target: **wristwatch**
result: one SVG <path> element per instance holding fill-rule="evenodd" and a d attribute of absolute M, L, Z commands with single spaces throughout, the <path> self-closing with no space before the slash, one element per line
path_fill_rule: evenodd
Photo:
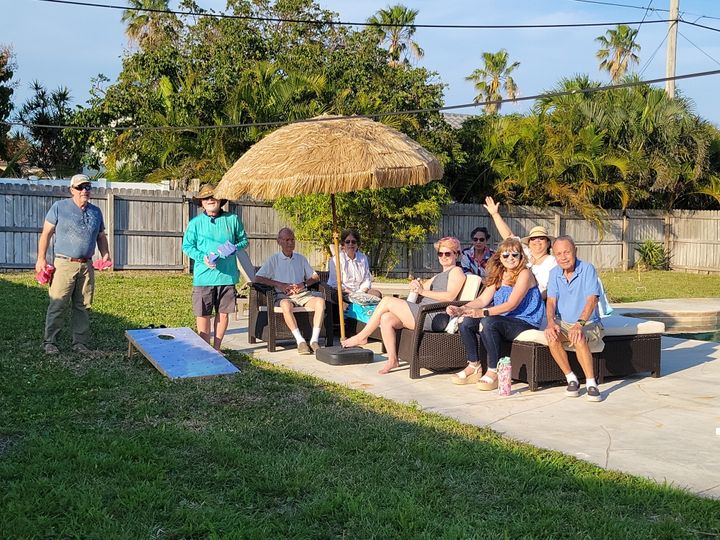
<path fill-rule="evenodd" d="M 488 317 L 490 316 L 489 309 L 483 309 L 482 312 L 483 317 Z"/>
<path fill-rule="evenodd" d="M 585 326 L 587 322 L 587 321 L 583 319 L 579 319 L 575 322 L 581 326 Z"/>

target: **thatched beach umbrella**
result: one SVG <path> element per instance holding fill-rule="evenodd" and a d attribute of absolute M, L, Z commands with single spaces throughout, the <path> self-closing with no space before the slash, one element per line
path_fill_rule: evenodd
<path fill-rule="evenodd" d="M 249 149 L 224 175 L 215 192 L 216 198 L 236 200 L 243 196 L 266 200 L 287 196 L 327 193 L 331 194 L 333 222 L 333 239 L 335 247 L 341 339 L 345 339 L 345 333 L 341 281 L 339 238 L 334 194 L 368 189 L 389 188 L 424 184 L 442 177 L 444 171 L 435 156 L 406 135 L 384 124 L 362 117 L 323 116 L 285 126 L 271 133 Z"/>

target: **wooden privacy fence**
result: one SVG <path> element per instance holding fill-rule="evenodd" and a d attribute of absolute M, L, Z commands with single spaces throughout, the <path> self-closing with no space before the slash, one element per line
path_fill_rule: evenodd
<path fill-rule="evenodd" d="M 553 208 L 514 207 L 503 212 L 506 221 L 515 234 L 523 237 L 534 225 L 544 225 L 553 235 L 570 234 L 577 243 L 580 257 L 603 270 L 632 268 L 638 259 L 635 248 L 648 239 L 663 243 L 670 253 L 672 269 L 702 272 L 720 272 L 720 211 L 676 211 L 669 213 L 642 210 L 610 211 L 604 220 L 602 230 L 578 216 Z M 189 270 L 189 262 L 182 252 L 182 236 L 189 220 L 196 215 L 197 207 L 187 192 L 111 188 L 93 190 L 91 199 L 103 212 L 112 255 L 116 270 Z M 0 184 L 0 270 L 33 268 L 37 257 L 37 241 L 46 213 L 54 201 L 70 196 L 67 188 Z M 481 205 L 453 204 L 445 208 L 439 226 L 439 234 L 429 236 L 427 241 L 408 249 L 401 244 L 397 245 L 400 263 L 391 271 L 390 276 L 431 275 L 439 269 L 433 243 L 440 236 L 453 235 L 469 246 L 470 232 L 476 227 L 485 225 L 491 232 L 491 243 L 496 244 L 499 239 L 492 220 Z M 275 240 L 277 231 L 288 224 L 267 203 L 252 201 L 230 204 L 230 210 L 240 216 L 250 239 L 249 256 L 258 265 L 278 249 Z M 298 242 L 298 250 L 307 256 L 313 266 L 320 268 L 325 262 L 324 252 L 309 243 Z"/>

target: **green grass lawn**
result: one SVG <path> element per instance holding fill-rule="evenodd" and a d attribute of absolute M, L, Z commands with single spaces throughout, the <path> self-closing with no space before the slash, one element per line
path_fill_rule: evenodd
<path fill-rule="evenodd" d="M 39 352 L 47 294 L 27 273 L 0 276 L 0 537 L 191 538 L 220 537 L 259 538 L 717 538 L 720 534 L 720 501 L 704 499 L 636 477 L 605 470 L 573 458 L 506 439 L 489 430 L 476 428 L 228 352 L 228 358 L 241 369 L 240 375 L 171 383 L 139 355 L 128 361 L 123 330 L 150 325 L 192 326 L 189 276 L 118 273 L 99 276 L 92 322 L 98 353 L 90 358 L 68 353 L 50 359 Z"/>
<path fill-rule="evenodd" d="M 664 271 L 650 271 L 646 272 L 628 271 L 626 272 L 602 272 L 601 277 L 609 298 L 614 302 L 625 302 L 642 301 L 666 298 L 711 298 L 720 296 L 720 274 L 707 275 Z"/>

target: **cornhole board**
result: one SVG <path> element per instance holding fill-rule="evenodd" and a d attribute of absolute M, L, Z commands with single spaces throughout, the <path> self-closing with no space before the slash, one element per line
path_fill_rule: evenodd
<path fill-rule="evenodd" d="M 184 378 L 197 378 L 238 373 L 239 369 L 230 362 L 191 329 L 186 327 L 179 328 L 160 328 L 128 330 L 124 333 L 129 341 L 128 352 L 128 357 L 132 356 L 133 348 L 137 349 L 163 374 L 172 380 Z"/>

